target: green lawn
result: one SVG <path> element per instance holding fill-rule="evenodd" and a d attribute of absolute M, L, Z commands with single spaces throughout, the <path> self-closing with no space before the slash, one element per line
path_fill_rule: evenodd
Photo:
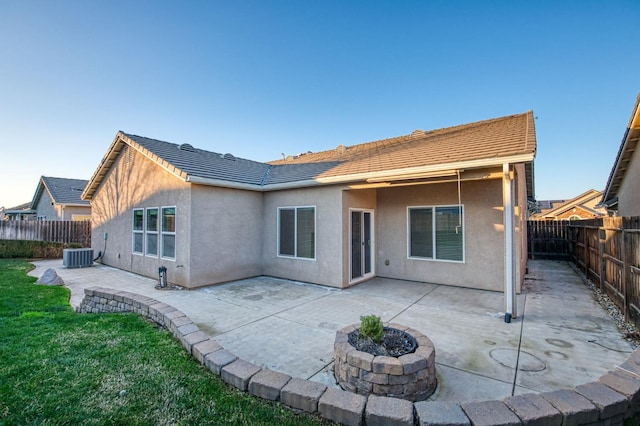
<path fill-rule="evenodd" d="M 25 274 L 33 267 L 25 261 L 0 259 L 0 425 L 56 424 L 184 425 L 219 424 L 249 424 L 310 425 L 328 424 L 319 418 L 295 413 L 285 407 L 252 397 L 228 386 L 212 373 L 195 361 L 169 333 L 133 314 L 76 314 L 68 304 L 69 292 L 66 288 L 35 285 L 35 279 Z"/>

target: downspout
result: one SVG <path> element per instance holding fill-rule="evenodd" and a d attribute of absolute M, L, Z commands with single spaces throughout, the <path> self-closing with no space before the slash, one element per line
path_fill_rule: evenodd
<path fill-rule="evenodd" d="M 503 206 L 504 210 L 505 258 L 505 322 L 510 323 L 512 318 L 517 317 L 515 294 L 515 285 L 513 273 L 514 270 L 513 265 L 514 260 L 513 251 L 513 198 L 510 168 L 509 163 L 503 163 Z"/>

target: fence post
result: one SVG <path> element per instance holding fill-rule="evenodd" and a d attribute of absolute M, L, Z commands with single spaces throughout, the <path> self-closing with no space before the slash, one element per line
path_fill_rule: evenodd
<path fill-rule="evenodd" d="M 583 247 L 584 253 L 584 267 L 585 271 L 584 272 L 586 277 L 588 277 L 589 276 L 588 271 L 588 254 L 589 256 L 588 250 L 589 252 L 588 245 L 588 239 L 587 230 L 586 226 L 584 227 L 583 228 L 583 241 L 584 249 Z"/>
<path fill-rule="evenodd" d="M 632 260 L 629 252 L 630 246 L 629 234 L 623 226 L 622 232 L 623 236 L 623 246 L 621 255 L 622 259 L 623 267 L 621 281 L 621 291 L 623 298 L 623 311 L 625 320 L 629 321 L 630 317 L 629 302 L 630 295 L 628 291 L 631 286 L 627 285 L 627 281 L 631 276 L 629 269 L 629 260 Z"/>
<path fill-rule="evenodd" d="M 606 231 L 604 227 L 598 227 L 599 247 L 599 278 L 600 276 L 599 283 L 599 288 L 602 292 L 604 285 L 606 270 L 606 262 L 604 257 L 606 238 Z"/>

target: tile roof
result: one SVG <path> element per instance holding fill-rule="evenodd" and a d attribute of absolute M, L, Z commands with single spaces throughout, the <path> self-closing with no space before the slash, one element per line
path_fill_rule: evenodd
<path fill-rule="evenodd" d="M 199 149 L 187 144 L 180 145 L 130 134 L 121 133 L 126 137 L 157 157 L 177 168 L 180 172 L 189 176 L 196 176 L 200 178 L 234 182 L 258 186 L 262 185 L 269 168 L 267 164 L 236 157 L 230 154 L 222 154 Z"/>
<path fill-rule="evenodd" d="M 431 131 L 415 131 L 408 135 L 314 153 L 308 153 L 286 159 L 263 163 L 199 149 L 187 144 L 180 145 L 126 133 L 119 132 L 85 190 L 82 197 L 90 199 L 125 144 L 130 145 L 173 173 L 186 181 L 218 185 L 240 186 L 249 189 L 274 189 L 289 185 L 303 186 L 321 182 L 345 182 L 382 172 L 399 172 L 445 165 L 454 166 L 479 160 L 496 165 L 502 164 L 502 159 L 521 157 L 531 162 L 535 156 L 536 144 L 533 114 L 530 112 Z"/>
<path fill-rule="evenodd" d="M 530 111 L 525 113 L 430 131 L 417 130 L 408 135 L 346 147 L 340 146 L 335 149 L 316 153 L 309 153 L 270 162 L 273 165 L 283 165 L 321 163 L 333 165 L 320 173 L 315 177 L 324 177 L 377 172 L 400 169 L 458 163 L 484 159 L 501 158 L 526 154 L 535 154 L 536 144 L 533 115 Z"/>
<path fill-rule="evenodd" d="M 63 205 L 89 205 L 89 202 L 81 199 L 81 195 L 88 182 L 87 180 L 50 177 L 42 176 L 35 193 L 32 203 L 32 208 L 36 208 L 39 200 L 45 188 L 49 193 L 55 203 Z"/>

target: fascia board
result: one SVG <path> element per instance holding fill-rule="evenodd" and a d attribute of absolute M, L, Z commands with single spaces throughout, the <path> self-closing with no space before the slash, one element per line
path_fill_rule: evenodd
<path fill-rule="evenodd" d="M 112 142 L 92 176 L 86 186 L 81 195 L 81 199 L 86 200 L 91 200 L 95 191 L 100 185 L 103 178 L 105 177 L 115 158 L 120 151 L 116 151 L 116 148 L 121 144 L 125 144 L 122 132 L 119 131 Z"/>
<path fill-rule="evenodd" d="M 45 187 L 43 178 L 41 177 L 39 181 L 30 206 L 33 210 L 34 209 L 36 208 L 42 195 L 43 191 Z"/>
<path fill-rule="evenodd" d="M 218 179 L 207 178 L 196 176 L 188 175 L 185 180 L 185 182 L 210 186 L 225 187 L 223 188 L 238 189 L 256 191 L 260 192 L 264 191 L 264 187 L 256 185 L 242 183 L 222 180 Z"/>

